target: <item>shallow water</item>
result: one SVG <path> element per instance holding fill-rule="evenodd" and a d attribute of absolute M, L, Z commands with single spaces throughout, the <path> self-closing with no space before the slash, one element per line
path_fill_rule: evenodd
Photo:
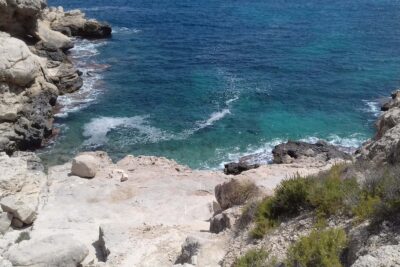
<path fill-rule="evenodd" d="M 297 1 L 270 1 L 266 0 L 220 1 L 203 0 L 195 1 L 104 1 L 50 0 L 49 5 L 61 5 L 68 9 L 81 8 L 88 16 L 110 22 L 114 30 L 113 39 L 94 43 L 78 41 L 78 47 L 71 52 L 85 72 L 85 87 L 82 95 L 60 99 L 65 106 L 55 121 L 61 129 L 61 135 L 52 145 L 41 152 L 44 159 L 51 164 L 62 162 L 78 151 L 92 149 L 106 150 L 116 159 L 128 153 L 164 156 L 195 168 L 215 168 L 226 162 L 252 152 L 263 153 L 263 160 L 268 160 L 272 146 L 287 139 L 314 141 L 319 138 L 348 147 L 356 147 L 373 134 L 373 123 L 379 113 L 377 102 L 399 85 L 400 69 L 400 1 L 379 0 Z"/>

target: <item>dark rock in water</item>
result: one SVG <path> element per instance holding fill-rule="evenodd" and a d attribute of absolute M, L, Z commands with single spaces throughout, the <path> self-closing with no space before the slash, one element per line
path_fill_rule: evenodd
<path fill-rule="evenodd" d="M 285 164 L 298 162 L 302 162 L 312 159 L 310 160 L 321 162 L 325 162 L 331 159 L 338 159 L 351 160 L 352 156 L 344 152 L 339 150 L 338 148 L 323 141 L 319 141 L 314 144 L 298 141 L 289 141 L 286 143 L 280 144 L 275 147 L 272 152 L 274 157 L 273 162 L 279 164 L 283 163 Z"/>
<path fill-rule="evenodd" d="M 96 21 L 90 20 L 85 23 L 83 28 L 82 28 L 78 31 L 77 36 L 80 36 L 86 38 L 107 38 L 111 37 L 111 33 L 112 31 L 111 26 L 105 23 L 101 23 Z"/>
<path fill-rule="evenodd" d="M 257 164 L 249 164 L 245 162 L 241 162 L 237 163 L 232 162 L 232 163 L 225 164 L 224 173 L 228 175 L 230 174 L 234 175 L 238 175 L 244 171 L 257 168 L 261 165 Z"/>

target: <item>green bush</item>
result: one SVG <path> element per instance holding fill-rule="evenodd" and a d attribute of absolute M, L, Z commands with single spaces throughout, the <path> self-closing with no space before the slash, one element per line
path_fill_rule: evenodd
<path fill-rule="evenodd" d="M 267 261 L 268 253 L 261 249 L 253 249 L 248 251 L 245 255 L 237 259 L 233 266 L 234 267 L 264 267 L 273 266 L 273 263 L 268 263 Z"/>
<path fill-rule="evenodd" d="M 343 179 L 341 177 L 345 167 L 344 165 L 335 165 L 328 171 L 312 177 L 296 177 L 282 181 L 280 185 L 276 188 L 274 196 L 263 200 L 258 206 L 255 218 L 256 226 L 251 232 L 252 238 L 262 238 L 268 230 L 278 225 L 283 220 L 292 218 L 299 215 L 303 210 L 315 210 L 319 216 L 320 220 L 333 214 L 344 213 L 351 213 L 354 203 L 349 200 L 360 194 L 360 189 L 356 180 L 351 178 Z"/>
<path fill-rule="evenodd" d="M 341 267 L 340 256 L 346 246 L 346 233 L 341 229 L 330 229 L 321 231 L 314 230 L 309 236 L 303 237 L 297 242 L 289 248 L 288 253 L 287 266 L 292 267 L 296 266 L 307 267 Z"/>

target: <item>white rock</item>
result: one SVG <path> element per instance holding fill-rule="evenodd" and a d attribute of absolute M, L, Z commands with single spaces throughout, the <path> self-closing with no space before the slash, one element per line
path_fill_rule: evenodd
<path fill-rule="evenodd" d="M 11 213 L 13 216 L 21 221 L 26 224 L 32 224 L 33 222 L 36 218 L 36 211 L 29 207 L 29 203 L 25 203 L 23 200 L 19 199 L 14 195 L 10 195 L 10 196 L 5 197 L 0 200 L 0 204 L 3 211 Z"/>
<path fill-rule="evenodd" d="M 79 155 L 73 159 L 71 171 L 71 174 L 84 178 L 92 178 L 96 175 L 98 167 L 98 162 L 96 158 L 90 155 Z"/>
<path fill-rule="evenodd" d="M 13 218 L 12 214 L 5 212 L 4 212 L 0 214 L 0 233 L 4 234 L 9 228 L 11 224 Z"/>
<path fill-rule="evenodd" d="M 37 240 L 33 240 L 33 239 L 16 244 L 9 249 L 4 255 L 5 258 L 11 262 L 14 266 L 55 267 L 76 267 L 84 260 L 88 253 L 88 249 L 82 244 L 69 235 L 61 234 L 60 235 L 56 235 Z"/>

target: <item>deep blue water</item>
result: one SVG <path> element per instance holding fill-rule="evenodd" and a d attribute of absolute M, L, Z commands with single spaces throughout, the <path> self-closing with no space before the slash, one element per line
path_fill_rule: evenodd
<path fill-rule="evenodd" d="M 242 0 L 152 1 L 50 0 L 49 5 L 62 5 L 66 9 L 80 8 L 90 17 L 110 22 L 115 31 L 111 40 L 93 43 L 80 41 L 72 54 L 80 59 L 80 68 L 94 70 L 85 77 L 89 101 L 66 116 L 60 116 L 56 121 L 61 128 L 61 134 L 54 144 L 45 150 L 43 156 L 51 162 L 61 161 L 80 150 L 95 149 L 107 150 L 115 159 L 128 153 L 164 156 L 195 168 L 219 167 L 221 163 L 255 151 L 269 153 L 272 145 L 283 140 L 320 138 L 346 146 L 355 146 L 373 135 L 373 123 L 377 114 L 377 102 L 400 84 L 400 2 L 393 0 L 347 0 L 325 1 L 316 0 L 302 1 Z M 102 71 L 97 64 L 109 67 Z M 69 99 L 59 99 L 63 104 Z"/>

